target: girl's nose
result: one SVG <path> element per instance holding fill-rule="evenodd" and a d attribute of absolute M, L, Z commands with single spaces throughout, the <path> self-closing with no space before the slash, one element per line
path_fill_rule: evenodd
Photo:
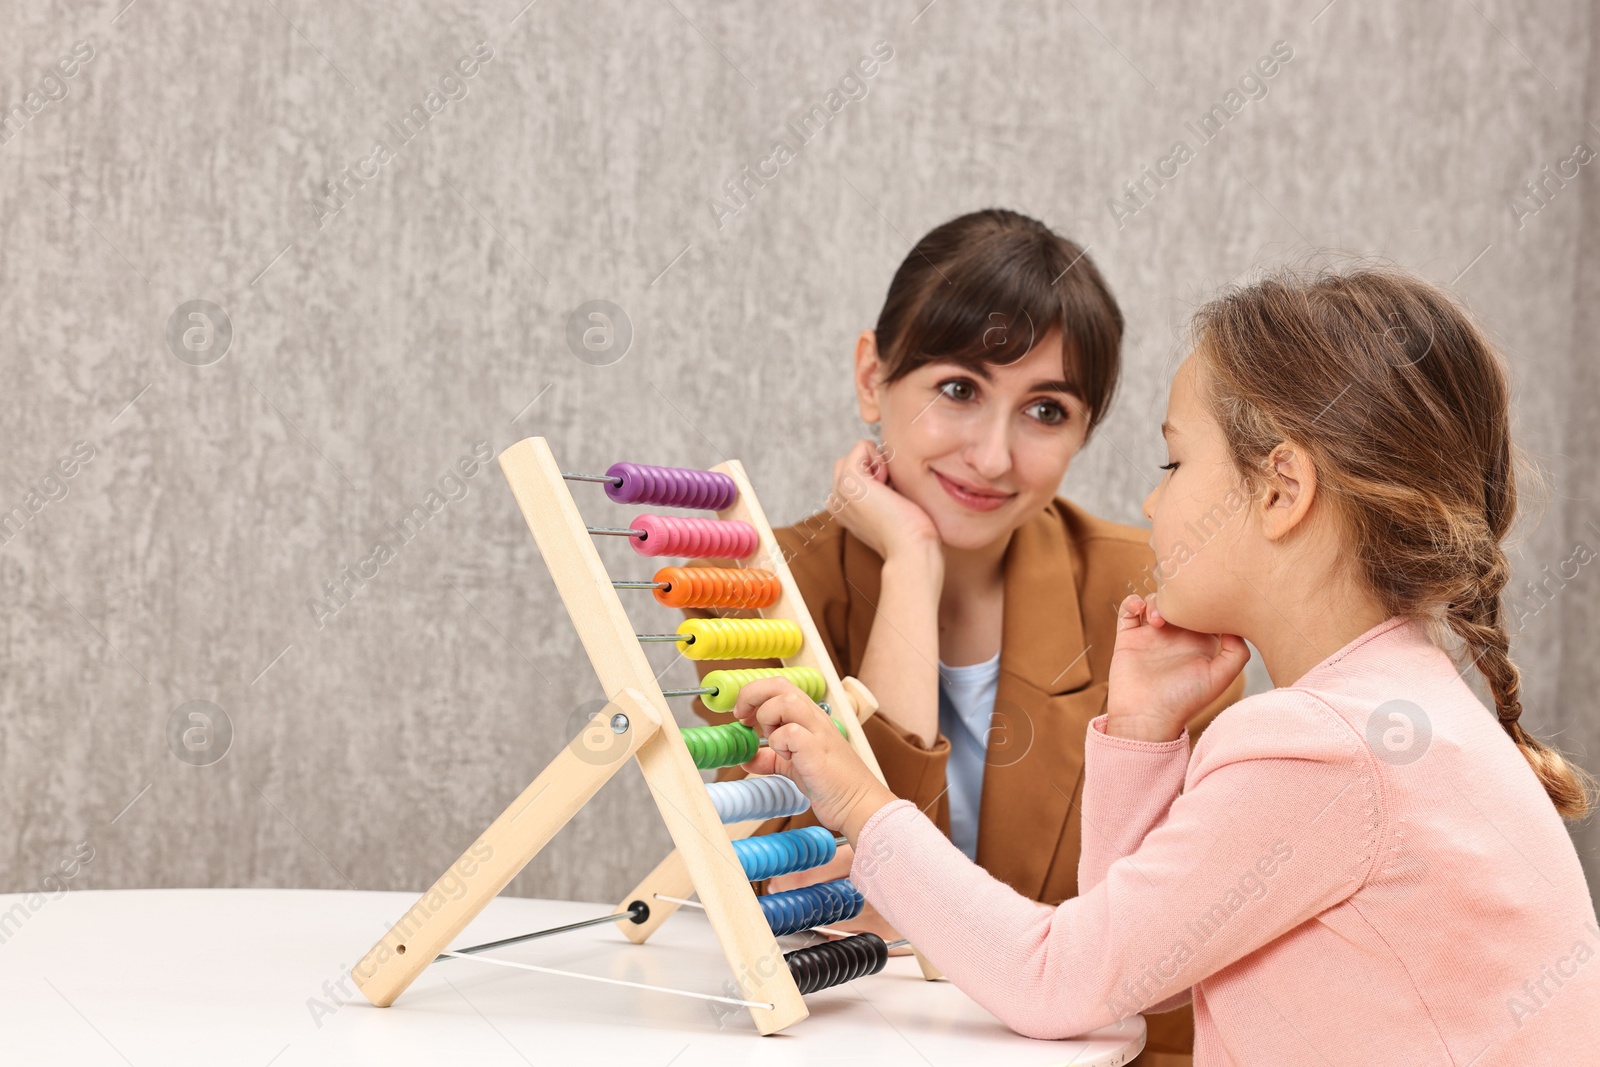
<path fill-rule="evenodd" d="M 1153 524 L 1153 515 L 1155 500 L 1160 491 L 1159 485 L 1150 492 L 1144 500 L 1141 506 L 1142 513 L 1146 519 Z"/>

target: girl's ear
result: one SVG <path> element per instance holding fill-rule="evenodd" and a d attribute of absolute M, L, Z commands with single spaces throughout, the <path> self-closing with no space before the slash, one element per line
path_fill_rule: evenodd
<path fill-rule="evenodd" d="M 868 329 L 859 334 L 854 361 L 854 374 L 860 417 L 867 423 L 881 422 L 881 400 L 882 386 L 880 382 L 881 363 L 876 342 L 875 331 Z"/>
<path fill-rule="evenodd" d="M 1290 442 L 1285 442 L 1275 448 L 1267 461 L 1267 469 L 1261 490 L 1262 532 L 1269 540 L 1276 541 L 1286 536 L 1300 525 L 1309 511 L 1317 486 L 1315 467 L 1306 451 Z"/>

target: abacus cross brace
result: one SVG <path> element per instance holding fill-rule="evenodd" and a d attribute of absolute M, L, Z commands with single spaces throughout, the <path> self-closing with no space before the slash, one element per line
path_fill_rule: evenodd
<path fill-rule="evenodd" d="M 590 925 L 613 924 L 639 944 L 684 903 L 703 908 L 738 984 L 737 998 L 650 986 L 644 988 L 745 1006 L 761 1034 L 778 1032 L 808 1015 L 802 995 L 882 970 L 890 946 L 868 933 L 780 954 L 776 937 L 854 918 L 864 903 L 847 878 L 758 898 L 750 882 L 825 864 L 835 856 L 836 838 L 818 825 L 752 837 L 763 820 L 803 812 L 809 803 L 794 784 L 778 776 L 707 784 L 699 771 L 748 762 L 761 742 L 752 729 L 737 723 L 679 728 L 665 698 L 700 694 L 714 711 L 731 708 L 741 685 L 776 673 L 787 677 L 829 712 L 839 730 L 881 782 L 883 775 L 859 725 L 877 706 L 857 679 L 838 677 L 742 467 L 736 460 L 705 472 L 618 462 L 603 475 L 565 474 L 542 437 L 509 446 L 498 459 L 609 702 L 352 970 L 355 981 L 373 1005 L 388 1006 L 434 961 L 461 959 L 623 985 L 632 983 L 487 956 L 485 951 Z M 447 947 L 613 774 L 637 761 L 676 848 L 639 884 L 617 911 L 581 923 L 461 949 Z M 708 672 L 696 689 L 661 690 L 642 645 L 669 639 L 690 659 L 780 659 L 782 668 L 735 668 Z M 623 535 L 641 556 L 697 556 L 729 560 L 730 567 L 663 567 L 650 579 L 611 580 L 593 543 L 593 535 Z M 685 619 L 673 634 L 637 633 L 618 592 L 647 589 L 665 606 L 758 610 L 760 617 Z M 615 503 L 714 510 L 717 518 L 641 514 L 626 527 L 586 526 L 567 482 L 598 482 Z M 918 955 L 925 977 L 939 974 Z"/>

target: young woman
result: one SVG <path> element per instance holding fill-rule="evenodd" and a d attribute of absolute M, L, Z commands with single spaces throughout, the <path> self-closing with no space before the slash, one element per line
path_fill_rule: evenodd
<path fill-rule="evenodd" d="M 1193 1002 L 1199 1067 L 1299 1064 L 1513 1065 L 1594 1062 L 1600 1039 L 1600 930 L 1578 856 L 1561 820 L 1586 814 L 1593 780 L 1522 728 L 1520 689 L 1500 600 L 1511 570 L 1501 546 L 1516 510 L 1507 374 L 1483 335 L 1443 292 L 1405 274 L 1374 271 L 1270 280 L 1228 294 L 1199 313 L 1195 348 L 1174 378 L 1167 413 L 1168 474 L 1144 504 L 1164 566 L 1153 597 L 1128 596 L 1120 612 L 1106 713 L 1090 723 L 1083 821 L 1105 832 L 1086 837 L 1077 898 L 1048 909 L 973 867 L 914 807 L 881 787 L 813 704 L 782 678 L 741 688 L 735 713 L 770 738 L 748 769 L 801 781 L 822 824 L 840 828 L 855 846 L 851 880 L 957 984 L 1018 1031 L 1043 1038 L 1081 1034 L 1124 1015 Z M 1250 641 L 1278 687 L 1224 710 L 1190 753 L 1184 728 L 1245 666 Z M 1184 545 L 1203 516 L 1219 517 L 1204 547 Z M 1478 669 L 1494 704 L 1486 708 L 1460 675 Z"/>
<path fill-rule="evenodd" d="M 830 507 L 775 533 L 838 672 L 858 677 L 876 695 L 882 710 L 864 726 L 892 792 L 914 803 L 969 858 L 1026 898 L 1053 905 L 1078 894 L 1077 872 L 1083 836 L 1123 832 L 1118 815 L 1085 831 L 1080 810 L 1087 723 L 1104 711 L 1119 603 L 1128 593 L 1150 590 L 1155 559 L 1148 530 L 1098 519 L 1056 493 L 1069 465 L 1105 416 L 1118 380 L 1123 317 L 1100 273 L 1082 249 L 1031 218 L 998 208 L 958 217 L 925 235 L 897 269 L 874 330 L 862 331 L 855 350 L 854 380 L 861 418 L 881 427 L 881 443 L 863 440 L 835 464 Z M 1146 1067 L 1182 1067 L 1190 1062 L 1192 1015 L 1184 1008 L 1150 1020 Z M 833 866 L 770 882 L 769 892 L 847 875 L 852 851 L 845 847 Z M 1242 677 L 1189 723 L 1192 736 L 1242 692 Z M 846 928 L 894 932 L 871 911 Z M 815 822 L 808 815 L 766 824 L 764 832 Z M 696 701 L 696 712 L 712 723 L 729 721 Z M 699 661 L 698 671 L 750 663 Z"/>

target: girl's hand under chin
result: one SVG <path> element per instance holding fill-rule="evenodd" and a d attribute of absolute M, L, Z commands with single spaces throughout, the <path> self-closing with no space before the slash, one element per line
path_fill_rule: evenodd
<path fill-rule="evenodd" d="M 896 798 L 871 772 L 839 733 L 832 719 L 809 697 L 786 678 L 762 678 L 741 687 L 733 711 L 737 719 L 769 741 L 744 768 L 751 774 L 781 774 L 792 779 L 811 800 L 813 813 L 821 825 L 844 833 L 853 845 L 860 830 L 871 815 Z"/>
<path fill-rule="evenodd" d="M 862 439 L 834 464 L 832 494 L 839 502 L 836 514 L 843 527 L 885 559 L 912 545 L 939 543 L 938 531 L 926 511 L 890 486 L 887 461 L 873 441 Z"/>
<path fill-rule="evenodd" d="M 1116 643 L 1110 667 L 1106 732 L 1114 736 L 1160 742 L 1181 738 L 1188 722 L 1220 696 L 1247 663 L 1250 654 L 1247 644 L 1239 636 L 1203 634 L 1178 627 L 1161 616 L 1158 607 L 1135 594 L 1125 598 L 1119 609 Z"/>

